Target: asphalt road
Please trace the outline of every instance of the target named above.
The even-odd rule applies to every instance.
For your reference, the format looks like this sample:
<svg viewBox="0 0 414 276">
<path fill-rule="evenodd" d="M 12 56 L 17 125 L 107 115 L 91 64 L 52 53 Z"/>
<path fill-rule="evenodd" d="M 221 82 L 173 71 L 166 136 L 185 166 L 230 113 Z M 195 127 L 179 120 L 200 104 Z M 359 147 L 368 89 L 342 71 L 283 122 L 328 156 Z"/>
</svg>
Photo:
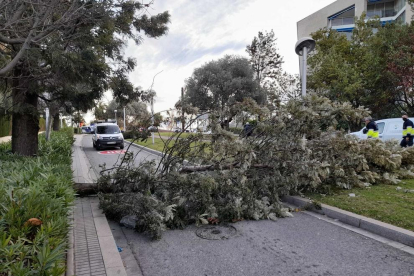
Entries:
<svg viewBox="0 0 414 276">
<path fill-rule="evenodd" d="M 244 221 L 232 225 L 236 230 L 235 234 L 224 240 L 210 240 L 202 238 L 196 235 L 197 227 L 193 226 L 188 227 L 184 230 L 169 230 L 163 233 L 163 238 L 159 241 L 153 241 L 146 236 L 112 222 L 109 222 L 117 244 L 123 249 L 121 256 L 126 267 L 128 276 L 203 276 L 298 275 L 326 276 L 330 275 L 385 276 L 407 276 L 414 275 L 414 255 L 405 252 L 378 241 L 354 232 L 305 213 L 295 213 L 293 218 L 280 219 L 276 222 L 270 221 Z M 102 155 L 92 148 L 91 136 L 85 136 L 82 143 L 86 154 L 90 161 L 91 165 L 99 171 L 99 165 L 105 163 L 110 167 L 118 161 L 119 154 Z M 136 164 L 144 160 L 154 159 L 159 160 L 159 156 L 132 148 L 136 156 Z"/>
<path fill-rule="evenodd" d="M 99 151 L 93 148 L 92 141 L 92 135 L 84 135 L 82 139 L 82 146 L 85 153 L 89 160 L 91 165 L 99 175 L 102 169 L 100 166 L 105 165 L 107 169 L 113 167 L 121 162 L 124 154 L 120 153 L 122 151 L 118 148 L 110 148 L 104 149 Z M 156 160 L 157 162 L 161 159 L 159 156 L 137 148 L 132 146 L 128 148 L 128 144 L 126 142 L 124 150 L 127 150 L 134 153 L 134 164 L 137 165 L 144 161 Z"/>
</svg>

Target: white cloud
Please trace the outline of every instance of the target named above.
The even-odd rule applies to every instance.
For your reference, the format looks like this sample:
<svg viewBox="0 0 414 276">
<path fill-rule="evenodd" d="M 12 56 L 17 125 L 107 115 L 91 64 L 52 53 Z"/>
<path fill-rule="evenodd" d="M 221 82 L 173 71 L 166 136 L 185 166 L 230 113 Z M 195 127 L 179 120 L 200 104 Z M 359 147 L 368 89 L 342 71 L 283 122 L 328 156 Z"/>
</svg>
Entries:
<svg viewBox="0 0 414 276">
<path fill-rule="evenodd" d="M 186 80 L 192 73 L 194 69 L 211 60 L 220 58 L 226 54 L 246 55 L 245 48 L 259 31 L 268 31 L 273 29 L 278 39 L 278 48 L 285 61 L 284 67 L 286 71 L 295 74 L 299 72 L 298 59 L 294 51 L 294 46 L 297 40 L 296 22 L 300 20 L 323 7 L 335 1 L 332 0 L 292 0 L 288 1 L 262 0 L 157 0 L 149 13 L 154 14 L 168 10 L 171 15 L 171 23 L 168 35 L 155 39 L 145 38 L 142 44 L 136 47 L 131 41 L 125 52 L 127 56 L 135 57 L 138 63 L 134 72 L 129 75 L 132 83 L 145 89 L 150 88 L 154 74 L 164 71 L 156 77 L 154 87 L 157 92 L 155 110 L 159 111 L 172 108 L 180 96 L 180 90 Z"/>
</svg>

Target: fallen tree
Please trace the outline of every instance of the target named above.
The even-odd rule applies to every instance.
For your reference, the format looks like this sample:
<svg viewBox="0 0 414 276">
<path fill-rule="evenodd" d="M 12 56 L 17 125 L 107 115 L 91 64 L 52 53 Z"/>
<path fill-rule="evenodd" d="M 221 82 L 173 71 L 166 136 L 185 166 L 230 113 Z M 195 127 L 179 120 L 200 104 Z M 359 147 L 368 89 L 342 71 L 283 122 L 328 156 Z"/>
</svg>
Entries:
<svg viewBox="0 0 414 276">
<path fill-rule="evenodd" d="M 399 179 L 413 176 L 414 152 L 412 148 L 402 149 L 392 142 L 384 143 L 379 140 L 370 140 L 360 141 L 356 138 L 345 134 L 341 126 L 368 115 L 368 110 L 361 108 L 356 109 L 345 103 L 336 103 L 321 97 L 309 96 L 303 100 L 290 102 L 276 113 L 258 124 L 252 137 L 241 139 L 222 129 L 215 116 L 211 116 L 211 126 L 213 134 L 210 143 L 202 142 L 205 138 L 200 134 L 191 135 L 187 138 L 173 137 L 165 141 L 165 154 L 160 163 L 150 162 L 142 163 L 138 168 L 132 165 L 133 154 L 128 154 L 119 166 L 104 173 L 98 182 L 98 187 L 101 206 L 108 217 L 118 220 L 125 216 L 130 215 L 136 217 L 136 230 L 149 233 L 153 238 L 159 238 L 163 230 L 170 228 L 181 228 L 191 223 L 208 223 L 209 219 L 215 219 L 221 221 L 238 221 L 242 219 L 275 219 L 292 215 L 281 204 L 279 198 L 283 195 L 314 190 L 325 190 L 333 187 L 348 188 L 357 186 L 361 187 L 383 183 L 397 183 Z M 194 165 L 184 165 L 184 160 L 189 163 Z"/>
</svg>

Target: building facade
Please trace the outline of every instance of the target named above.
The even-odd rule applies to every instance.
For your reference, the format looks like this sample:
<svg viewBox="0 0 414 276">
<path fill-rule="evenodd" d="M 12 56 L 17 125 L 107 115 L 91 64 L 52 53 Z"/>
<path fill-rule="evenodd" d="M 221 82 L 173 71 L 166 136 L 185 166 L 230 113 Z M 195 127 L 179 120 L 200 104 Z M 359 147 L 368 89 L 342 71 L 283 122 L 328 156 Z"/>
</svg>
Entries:
<svg viewBox="0 0 414 276">
<path fill-rule="evenodd" d="M 355 17 L 359 18 L 365 12 L 367 19 L 379 17 L 383 25 L 385 23 L 397 21 L 407 23 L 412 20 L 413 13 L 410 6 L 406 0 L 337 0 L 331 4 L 297 22 L 297 34 L 298 40 L 304 37 L 309 37 L 314 32 L 325 27 L 334 29 L 350 38 L 355 27 Z M 300 67 L 301 68 L 302 59 L 299 59 Z"/>
<path fill-rule="evenodd" d="M 378 16 L 383 23 L 398 21 L 406 23 L 410 22 L 413 14 L 409 5 L 406 0 L 338 0 L 331 4 L 298 22 L 297 23 L 297 31 L 298 39 L 305 37 L 318 30 L 325 27 L 331 28 L 343 33 L 349 37 L 350 37 L 355 26 L 355 17 L 360 17 L 365 11 L 367 19 Z"/>
</svg>

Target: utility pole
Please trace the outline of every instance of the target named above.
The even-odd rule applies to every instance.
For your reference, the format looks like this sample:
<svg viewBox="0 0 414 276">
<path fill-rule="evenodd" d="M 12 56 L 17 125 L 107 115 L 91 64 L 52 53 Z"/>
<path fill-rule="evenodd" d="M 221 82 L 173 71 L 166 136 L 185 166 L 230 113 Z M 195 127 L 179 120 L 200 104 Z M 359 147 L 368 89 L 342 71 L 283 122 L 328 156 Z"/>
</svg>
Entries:
<svg viewBox="0 0 414 276">
<path fill-rule="evenodd" d="M 184 89 L 182 86 L 181 91 L 181 99 L 182 117 L 181 119 L 182 123 L 182 132 L 186 131 L 185 130 L 185 125 L 184 110 Z"/>
</svg>

